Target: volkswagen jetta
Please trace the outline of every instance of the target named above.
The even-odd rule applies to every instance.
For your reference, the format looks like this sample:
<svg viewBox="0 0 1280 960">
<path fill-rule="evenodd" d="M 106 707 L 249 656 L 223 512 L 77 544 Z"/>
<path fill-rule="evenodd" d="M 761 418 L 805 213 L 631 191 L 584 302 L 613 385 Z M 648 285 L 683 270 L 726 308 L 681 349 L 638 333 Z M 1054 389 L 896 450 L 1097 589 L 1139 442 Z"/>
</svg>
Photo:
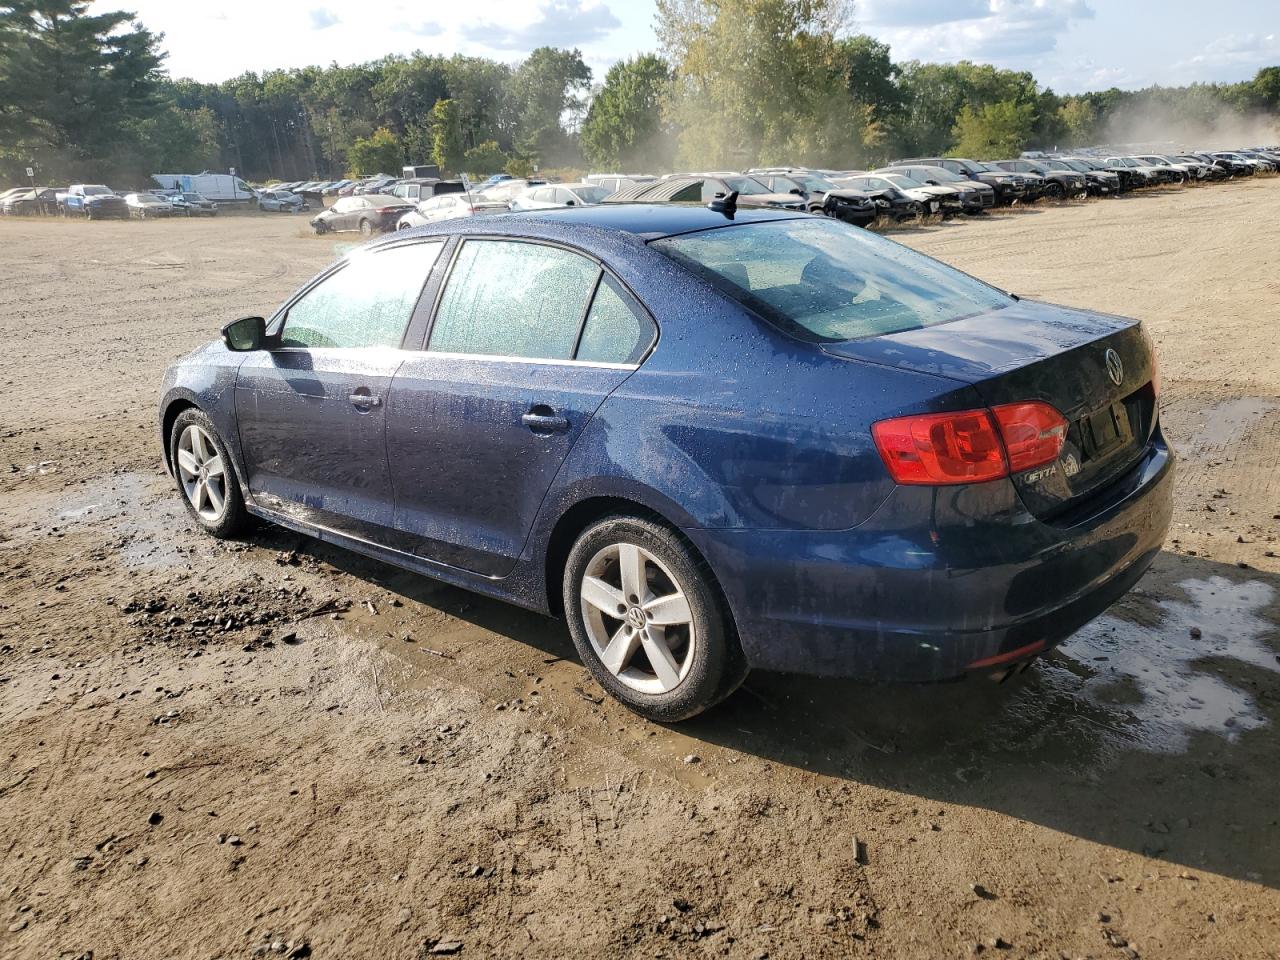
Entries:
<svg viewBox="0 0 1280 960">
<path fill-rule="evenodd" d="M 1139 322 L 1019 299 L 894 242 L 834 220 L 784 210 L 734 209 L 730 198 L 715 208 L 616 204 L 446 221 L 356 248 L 303 287 L 269 318 L 245 317 L 166 372 L 159 415 L 165 460 L 194 521 L 217 537 L 239 534 L 253 516 L 536 611 L 563 615 L 585 665 L 610 693 L 645 717 L 669 721 L 689 717 L 728 696 L 752 667 L 884 679 L 940 679 L 1020 665 L 1069 635 L 1126 592 L 1160 550 L 1170 518 L 1172 457 L 1160 430 L 1154 348 Z"/>
</svg>

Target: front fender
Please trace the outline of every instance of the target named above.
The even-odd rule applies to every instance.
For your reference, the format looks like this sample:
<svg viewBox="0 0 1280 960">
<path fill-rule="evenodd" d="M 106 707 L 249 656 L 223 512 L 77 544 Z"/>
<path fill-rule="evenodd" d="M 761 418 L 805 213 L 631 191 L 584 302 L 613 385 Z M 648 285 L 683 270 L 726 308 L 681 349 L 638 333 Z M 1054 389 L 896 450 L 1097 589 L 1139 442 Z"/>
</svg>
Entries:
<svg viewBox="0 0 1280 960">
<path fill-rule="evenodd" d="M 166 369 L 161 388 L 158 415 L 159 437 L 165 469 L 172 474 L 173 466 L 170 461 L 168 432 L 174 418 L 185 406 L 196 406 L 210 418 L 220 438 L 231 456 L 238 480 L 246 497 L 244 461 L 235 412 L 234 390 L 238 368 L 247 355 L 230 351 L 219 341 L 213 341 Z"/>
</svg>

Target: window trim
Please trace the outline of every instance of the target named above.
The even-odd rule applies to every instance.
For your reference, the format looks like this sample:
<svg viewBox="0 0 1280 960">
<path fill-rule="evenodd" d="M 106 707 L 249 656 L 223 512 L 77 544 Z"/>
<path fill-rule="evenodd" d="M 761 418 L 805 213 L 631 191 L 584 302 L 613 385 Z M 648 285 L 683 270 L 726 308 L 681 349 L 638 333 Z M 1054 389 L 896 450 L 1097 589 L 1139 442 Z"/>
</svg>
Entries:
<svg viewBox="0 0 1280 960">
<path fill-rule="evenodd" d="M 458 234 L 451 237 L 455 242 L 447 253 L 448 261 L 443 270 L 438 259 L 435 270 L 440 279 L 434 293 L 424 332 L 418 345 L 406 348 L 426 354 L 455 359 L 470 359 L 482 361 L 519 362 L 614 369 L 636 370 L 648 360 L 661 338 L 661 327 L 653 313 L 626 281 L 606 265 L 600 257 L 589 251 L 548 238 L 500 234 Z M 595 264 L 599 271 L 590 296 L 586 300 L 574 344 L 574 353 L 576 357 L 587 319 L 604 274 L 608 273 L 640 308 L 651 323 L 652 333 L 649 344 L 634 364 L 621 364 L 571 359 L 533 358 L 509 355 L 456 353 L 430 350 L 430 340 L 435 328 L 442 299 L 463 246 L 469 242 L 499 242 L 522 243 L 558 249 L 581 256 Z"/>
</svg>

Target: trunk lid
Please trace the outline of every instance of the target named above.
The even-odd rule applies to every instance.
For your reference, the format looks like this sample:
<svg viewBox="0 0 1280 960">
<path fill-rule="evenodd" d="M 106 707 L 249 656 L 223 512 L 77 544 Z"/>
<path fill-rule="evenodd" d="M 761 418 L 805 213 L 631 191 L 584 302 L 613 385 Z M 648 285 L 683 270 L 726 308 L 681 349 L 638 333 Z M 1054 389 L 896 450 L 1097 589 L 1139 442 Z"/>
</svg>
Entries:
<svg viewBox="0 0 1280 960">
<path fill-rule="evenodd" d="M 929 327 L 855 341 L 823 345 L 831 355 L 932 374 L 971 384 L 989 406 L 1036 399 L 1053 405 L 1069 423 L 1065 446 L 1058 460 L 1011 477 L 1029 511 L 1046 520 L 1069 511 L 1126 473 L 1141 457 L 1150 443 L 1156 421 L 1155 359 L 1148 339 L 1138 321 L 1021 300 L 1002 309 Z"/>
</svg>

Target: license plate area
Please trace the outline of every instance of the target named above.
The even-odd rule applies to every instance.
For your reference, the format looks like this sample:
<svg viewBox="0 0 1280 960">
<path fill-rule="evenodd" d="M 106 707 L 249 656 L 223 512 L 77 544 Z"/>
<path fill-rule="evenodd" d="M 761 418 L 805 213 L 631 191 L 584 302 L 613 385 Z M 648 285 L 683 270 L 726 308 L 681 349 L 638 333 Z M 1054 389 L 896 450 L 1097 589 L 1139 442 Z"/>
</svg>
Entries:
<svg viewBox="0 0 1280 960">
<path fill-rule="evenodd" d="M 1077 422 L 1084 460 L 1095 461 L 1103 459 L 1132 441 L 1133 433 L 1128 410 L 1125 403 L 1120 401 L 1087 415 Z"/>
</svg>

